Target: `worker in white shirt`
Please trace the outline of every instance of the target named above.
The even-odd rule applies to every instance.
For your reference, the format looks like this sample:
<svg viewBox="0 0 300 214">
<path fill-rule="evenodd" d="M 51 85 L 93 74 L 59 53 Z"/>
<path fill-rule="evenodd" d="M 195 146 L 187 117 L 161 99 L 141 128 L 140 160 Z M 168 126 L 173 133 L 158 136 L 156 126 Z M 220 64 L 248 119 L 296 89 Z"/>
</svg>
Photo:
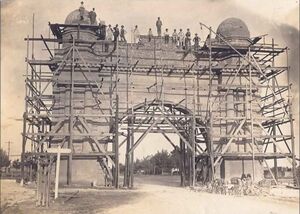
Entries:
<svg viewBox="0 0 300 214">
<path fill-rule="evenodd" d="M 113 32 L 113 31 L 110 24 L 109 24 L 107 29 L 106 32 L 106 40 L 112 41 L 114 37 Z"/>
<path fill-rule="evenodd" d="M 178 34 L 178 47 L 183 47 L 184 43 L 184 34 L 182 30 L 181 28 Z"/>
<path fill-rule="evenodd" d="M 178 36 L 175 28 L 172 35 L 172 42 L 173 44 L 177 44 L 177 41 L 178 37 L 177 39 Z"/>
<path fill-rule="evenodd" d="M 134 30 L 133 31 L 133 35 L 134 43 L 138 43 L 140 39 L 140 34 L 138 28 L 138 26 L 136 25 Z"/>
</svg>

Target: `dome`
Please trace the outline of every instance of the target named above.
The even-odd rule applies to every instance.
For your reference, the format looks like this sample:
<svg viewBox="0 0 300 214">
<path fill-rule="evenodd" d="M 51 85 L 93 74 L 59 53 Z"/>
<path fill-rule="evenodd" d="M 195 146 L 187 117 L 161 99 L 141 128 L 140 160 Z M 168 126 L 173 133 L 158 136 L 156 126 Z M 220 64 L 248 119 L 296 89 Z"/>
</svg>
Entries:
<svg viewBox="0 0 300 214">
<path fill-rule="evenodd" d="M 241 19 L 235 18 L 229 18 L 227 19 L 226 19 L 222 22 L 221 23 L 217 29 L 217 33 L 221 35 L 225 38 L 232 39 L 246 39 L 250 38 L 250 33 L 246 24 Z"/>
<path fill-rule="evenodd" d="M 85 24 L 89 25 L 91 24 L 89 16 L 89 11 L 88 11 L 84 9 L 83 18 L 83 20 L 81 20 L 80 13 L 79 9 L 77 9 L 73 11 L 66 17 L 65 24 Z"/>
</svg>

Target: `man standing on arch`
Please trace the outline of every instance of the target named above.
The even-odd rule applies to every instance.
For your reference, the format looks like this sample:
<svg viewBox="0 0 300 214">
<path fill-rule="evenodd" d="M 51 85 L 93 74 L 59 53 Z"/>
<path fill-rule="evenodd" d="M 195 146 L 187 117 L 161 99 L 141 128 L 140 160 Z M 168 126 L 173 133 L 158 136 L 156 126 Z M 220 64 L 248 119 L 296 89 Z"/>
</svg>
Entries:
<svg viewBox="0 0 300 214">
<path fill-rule="evenodd" d="M 81 4 L 79 8 L 80 16 L 80 20 L 84 20 L 84 14 L 85 8 L 84 7 L 84 3 L 85 2 L 81 1 Z"/>
<path fill-rule="evenodd" d="M 95 11 L 95 8 L 93 8 L 92 11 L 89 12 L 89 16 L 91 24 L 91 25 L 95 25 L 96 23 L 96 19 L 97 15 Z"/>
<path fill-rule="evenodd" d="M 161 21 L 159 16 L 157 22 L 156 20 L 157 33 L 159 37 L 161 37 L 161 33 L 162 21 Z"/>
</svg>

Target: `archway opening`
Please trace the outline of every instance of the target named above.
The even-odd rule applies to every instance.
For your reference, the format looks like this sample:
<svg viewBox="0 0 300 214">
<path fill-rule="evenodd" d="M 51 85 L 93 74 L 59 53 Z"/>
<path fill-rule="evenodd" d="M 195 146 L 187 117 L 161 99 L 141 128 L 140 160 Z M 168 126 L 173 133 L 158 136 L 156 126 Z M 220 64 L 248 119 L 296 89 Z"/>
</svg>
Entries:
<svg viewBox="0 0 300 214">
<path fill-rule="evenodd" d="M 144 174 L 161 175 L 165 173 L 172 174 L 178 174 L 178 183 L 182 186 L 194 186 L 197 179 L 197 164 L 205 164 L 207 169 L 208 162 L 206 157 L 199 155 L 200 153 L 203 154 L 207 151 L 207 135 L 205 129 L 205 125 L 200 118 L 195 118 L 192 111 L 183 106 L 169 102 L 146 102 L 140 104 L 129 110 L 121 120 L 119 127 L 122 137 L 120 145 L 122 148 L 124 156 L 124 176 L 123 185 L 126 187 L 133 187 L 134 183 L 134 176 L 140 173 Z M 146 170 L 135 166 L 140 163 L 142 158 L 143 164 L 148 163 L 149 165 Z M 171 155 L 174 161 L 177 162 L 172 164 L 164 161 L 168 161 Z M 163 160 L 155 160 L 160 157 Z M 162 147 L 167 149 L 162 151 Z M 156 165 L 160 165 L 159 169 Z"/>
</svg>

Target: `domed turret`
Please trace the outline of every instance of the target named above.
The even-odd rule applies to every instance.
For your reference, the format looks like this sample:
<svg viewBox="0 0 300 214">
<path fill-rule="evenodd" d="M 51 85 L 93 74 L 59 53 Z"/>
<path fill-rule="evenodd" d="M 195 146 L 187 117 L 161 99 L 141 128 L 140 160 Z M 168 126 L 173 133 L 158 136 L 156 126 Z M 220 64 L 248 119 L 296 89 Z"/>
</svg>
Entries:
<svg viewBox="0 0 300 214">
<path fill-rule="evenodd" d="M 81 6 L 77 9 L 73 11 L 67 16 L 65 20 L 65 24 L 70 25 L 75 25 L 73 26 L 68 26 L 64 29 L 62 37 L 67 40 L 73 38 L 77 39 L 90 40 L 96 40 L 97 38 L 96 30 L 98 29 L 94 28 L 98 26 L 96 20 L 92 25 L 91 22 L 90 12 L 84 8 L 83 3 L 84 2 L 81 2 Z M 72 45 L 68 42 L 63 44 L 64 47 L 67 47 Z M 80 27 L 76 26 L 78 25 L 82 25 Z"/>
<path fill-rule="evenodd" d="M 226 19 L 222 22 L 221 23 L 217 29 L 217 33 L 221 35 L 225 38 L 247 39 L 250 37 L 250 33 L 247 26 L 241 19 L 235 18 L 230 18 Z"/>
<path fill-rule="evenodd" d="M 231 42 L 242 44 L 246 44 L 245 43 L 249 44 L 250 33 L 246 24 L 241 19 L 237 18 L 227 18 L 218 26 L 217 30 L 217 34 L 221 35 L 223 37 L 227 40 Z M 218 39 L 218 37 L 215 38 Z"/>
<path fill-rule="evenodd" d="M 83 8 L 82 13 L 83 14 L 81 18 L 80 10 L 78 9 L 77 9 L 73 11 L 66 17 L 65 24 L 85 24 L 89 25 L 91 24 L 89 16 L 89 11 L 88 11 Z"/>
</svg>

